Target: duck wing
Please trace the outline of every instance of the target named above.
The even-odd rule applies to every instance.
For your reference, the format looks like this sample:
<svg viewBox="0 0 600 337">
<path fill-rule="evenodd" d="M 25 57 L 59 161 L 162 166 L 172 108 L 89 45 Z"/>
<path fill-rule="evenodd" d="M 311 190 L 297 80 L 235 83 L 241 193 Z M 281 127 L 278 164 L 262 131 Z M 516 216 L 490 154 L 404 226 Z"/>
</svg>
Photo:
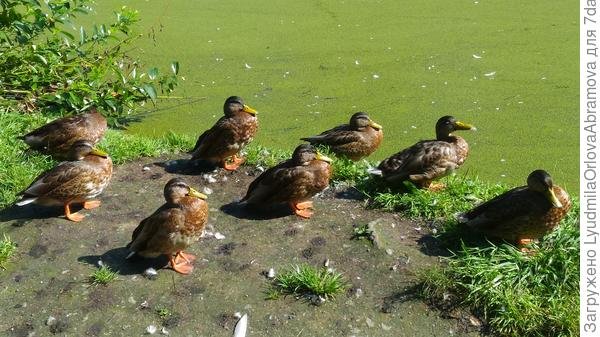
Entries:
<svg viewBox="0 0 600 337">
<path fill-rule="evenodd" d="M 531 218 L 539 216 L 549 209 L 551 205 L 545 200 L 543 196 L 529 190 L 526 186 L 521 186 L 508 191 L 490 200 L 483 203 L 462 215 L 460 220 L 468 225 L 468 226 L 482 230 L 491 230 L 503 224 L 505 225 L 525 223 Z"/>
<path fill-rule="evenodd" d="M 349 125 L 341 125 L 337 127 L 326 131 L 325 131 L 318 135 L 310 137 L 300 138 L 303 140 L 307 141 L 313 145 L 318 144 L 333 146 L 346 144 L 356 142 L 361 140 L 362 138 L 359 132 L 350 128 Z"/>
<path fill-rule="evenodd" d="M 158 254 L 168 251 L 170 246 L 169 235 L 185 225 L 185 216 L 183 211 L 179 208 L 166 205 L 163 205 L 151 215 L 140 222 L 132 234 L 132 240 L 127 246 L 132 252 L 146 252 Z"/>
</svg>

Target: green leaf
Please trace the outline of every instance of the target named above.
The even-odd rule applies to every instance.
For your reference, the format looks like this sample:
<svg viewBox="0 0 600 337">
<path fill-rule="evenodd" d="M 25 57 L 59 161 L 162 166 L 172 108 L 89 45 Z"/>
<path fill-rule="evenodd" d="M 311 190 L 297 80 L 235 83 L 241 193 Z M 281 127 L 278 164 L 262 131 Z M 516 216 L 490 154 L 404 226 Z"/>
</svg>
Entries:
<svg viewBox="0 0 600 337">
<path fill-rule="evenodd" d="M 156 99 L 157 95 L 156 91 L 153 85 L 149 84 L 143 84 L 142 87 L 143 90 L 147 95 L 149 97 L 154 101 Z"/>
<path fill-rule="evenodd" d="M 61 33 L 66 36 L 70 39 L 73 40 L 75 39 L 74 35 L 69 32 L 62 30 L 61 29 Z"/>
<path fill-rule="evenodd" d="M 171 64 L 171 69 L 174 74 L 177 75 L 179 71 L 179 62 L 177 61 L 173 61 Z"/>
<path fill-rule="evenodd" d="M 48 63 L 48 62 L 44 56 L 38 54 L 34 54 L 34 56 L 44 63 L 46 66 Z"/>
<path fill-rule="evenodd" d="M 80 28 L 80 44 L 84 44 L 85 43 L 87 39 L 87 35 L 82 25 Z"/>
<path fill-rule="evenodd" d="M 155 80 L 158 75 L 158 69 L 155 67 L 152 68 L 148 70 L 148 75 L 151 80 Z"/>
</svg>

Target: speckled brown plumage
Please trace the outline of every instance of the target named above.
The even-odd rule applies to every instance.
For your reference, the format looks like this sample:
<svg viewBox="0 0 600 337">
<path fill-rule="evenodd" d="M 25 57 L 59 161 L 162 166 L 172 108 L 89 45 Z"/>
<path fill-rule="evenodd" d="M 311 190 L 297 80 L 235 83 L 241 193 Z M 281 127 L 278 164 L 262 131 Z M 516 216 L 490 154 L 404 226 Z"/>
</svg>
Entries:
<svg viewBox="0 0 600 337">
<path fill-rule="evenodd" d="M 71 161 L 61 162 L 55 167 L 37 177 L 31 185 L 21 193 L 22 199 L 16 203 L 20 206 L 33 202 L 43 205 L 64 205 L 67 218 L 79 222 L 83 217 L 79 215 L 71 214 L 68 207 L 72 203 L 84 203 L 98 196 L 108 184 L 112 175 L 112 162 L 106 153 L 93 148 L 92 144 L 87 141 L 80 141 L 74 143 L 69 154 Z"/>
<path fill-rule="evenodd" d="M 431 184 L 432 180 L 442 177 L 450 173 L 462 165 L 468 156 L 469 151 L 469 147 L 467 143 L 463 138 L 451 134 L 451 132 L 458 130 L 474 130 L 474 126 L 457 121 L 453 116 L 444 116 L 437 121 L 436 128 L 436 140 L 429 140 L 421 141 L 403 150 L 381 162 L 378 168 L 385 179 L 391 182 L 400 182 L 405 180 L 409 180 L 420 187 L 427 187 Z"/>
<path fill-rule="evenodd" d="M 312 207 L 308 201 L 313 196 L 323 190 L 328 186 L 331 173 L 330 159 L 318 153 L 311 145 L 305 144 L 296 147 L 292 158 L 277 165 L 265 171 L 251 183 L 246 194 L 242 201 L 253 207 L 261 208 L 278 203 L 289 203 L 298 216 L 310 217 L 311 211 L 305 210 Z"/>
<path fill-rule="evenodd" d="M 181 252 L 199 239 L 208 220 L 208 203 L 204 200 L 206 196 L 192 189 L 181 178 L 173 178 L 165 185 L 164 193 L 166 202 L 151 215 L 142 221 L 134 231 L 132 236 L 132 240 L 127 247 L 132 251 L 144 257 L 156 257 L 160 255 L 168 255 L 174 270 L 186 274 L 192 271 L 192 267 L 189 259 L 193 259 L 193 255 Z M 179 256 L 183 256 L 186 262 L 179 262 Z"/>
<path fill-rule="evenodd" d="M 568 194 L 561 187 L 553 185 L 550 175 L 542 170 L 535 170 L 528 176 L 528 185 L 515 188 L 500 195 L 478 206 L 462 215 L 460 220 L 472 228 L 490 237 L 502 239 L 518 244 L 521 240 L 530 240 L 539 238 L 554 229 L 565 216 L 571 208 L 571 202 Z M 555 206 L 554 196 L 561 207 Z"/>
<path fill-rule="evenodd" d="M 336 154 L 345 156 L 352 160 L 357 161 L 373 153 L 379 146 L 383 138 L 382 126 L 372 121 L 366 113 L 362 112 L 358 112 L 351 116 L 349 124 L 341 125 L 329 130 L 325 131 L 318 135 L 301 139 L 309 142 L 313 145 L 326 145 Z"/>
<path fill-rule="evenodd" d="M 256 111 L 245 104 L 242 98 L 235 96 L 231 96 L 225 101 L 224 108 L 224 112 L 225 116 L 221 117 L 213 127 L 203 133 L 198 139 L 192 153 L 192 160 L 204 160 L 214 164 L 218 164 L 227 169 L 235 169 L 242 162 L 236 156 L 242 148 L 251 142 L 258 129 L 258 120 L 256 116 Z M 231 158 L 235 165 L 229 166 L 226 161 Z"/>
<path fill-rule="evenodd" d="M 92 109 L 90 112 L 73 116 L 61 118 L 53 121 L 21 137 L 20 138 L 33 149 L 43 153 L 50 154 L 57 158 L 65 159 L 68 155 L 70 149 L 75 142 L 79 140 L 87 140 L 93 145 L 97 144 L 102 138 L 107 128 L 107 121 L 96 109 Z"/>
</svg>

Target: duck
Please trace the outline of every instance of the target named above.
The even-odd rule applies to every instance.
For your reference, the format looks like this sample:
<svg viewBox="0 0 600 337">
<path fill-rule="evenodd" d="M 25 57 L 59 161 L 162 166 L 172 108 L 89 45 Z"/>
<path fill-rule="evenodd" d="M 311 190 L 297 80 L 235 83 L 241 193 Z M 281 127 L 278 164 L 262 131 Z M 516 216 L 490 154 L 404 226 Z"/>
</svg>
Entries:
<svg viewBox="0 0 600 337">
<path fill-rule="evenodd" d="M 225 100 L 224 107 L 224 116 L 219 119 L 212 127 L 200 135 L 191 153 L 192 155 L 191 160 L 203 160 L 213 165 L 218 165 L 229 171 L 235 171 L 245 160 L 237 155 L 248 143 L 250 143 L 256 134 L 258 129 L 257 111 L 245 104 L 244 100 L 238 96 L 231 96 Z"/>
<path fill-rule="evenodd" d="M 466 212 L 459 216 L 459 222 L 465 224 L 470 228 L 489 237 L 504 240 L 522 246 L 545 235 L 553 230 L 567 214 L 571 207 L 571 201 L 567 192 L 562 188 L 554 184 L 552 178 L 548 172 L 542 169 L 538 169 L 531 172 L 527 178 L 527 185 L 514 188 Z"/>
<path fill-rule="evenodd" d="M 128 258 L 136 254 L 148 258 L 153 258 L 162 255 L 167 255 L 169 259 L 169 265 L 176 272 L 187 275 L 194 271 L 192 263 L 197 257 L 193 255 L 182 251 L 199 239 L 207 222 L 208 212 L 207 196 L 190 187 L 182 178 L 173 178 L 167 182 L 164 188 L 165 203 L 149 216 L 140 222 L 133 232 L 131 241 L 126 247 L 131 251 Z"/>
<path fill-rule="evenodd" d="M 332 171 L 331 165 L 332 159 L 320 153 L 311 144 L 301 144 L 294 151 L 291 159 L 284 161 L 265 171 L 250 184 L 246 194 L 240 202 L 259 209 L 272 205 L 283 203 L 287 203 L 291 209 L 297 216 L 307 219 L 313 215 L 313 204 L 310 199 L 316 194 L 328 187 Z"/>
<path fill-rule="evenodd" d="M 113 166 L 112 161 L 107 153 L 94 147 L 92 143 L 86 140 L 78 140 L 72 145 L 68 155 L 69 161 L 64 161 L 38 176 L 29 187 L 20 193 L 21 199 L 15 203 L 18 207 L 33 203 L 48 206 L 63 206 L 66 219 L 76 222 L 81 221 L 86 217 L 78 212 L 72 213 L 69 206 L 74 203 L 82 203 L 84 209 L 90 210 L 101 206 L 101 200 L 93 200 L 102 193 L 109 183 L 112 176 Z"/>
<path fill-rule="evenodd" d="M 373 121 L 365 112 L 357 112 L 351 116 L 349 123 L 341 125 L 323 132 L 318 135 L 301 139 L 308 142 L 312 145 L 323 145 L 328 146 L 331 151 L 338 155 L 344 156 L 353 161 L 358 161 L 370 155 L 378 148 L 382 141 L 383 137 L 382 126 Z"/>
<path fill-rule="evenodd" d="M 61 118 L 57 119 L 34 130 L 25 135 L 18 137 L 22 140 L 32 149 L 42 153 L 51 155 L 55 158 L 60 159 L 66 159 L 72 146 L 76 141 L 85 140 L 95 145 L 102 139 L 107 129 L 107 119 L 93 107 L 89 112 Z"/>
<path fill-rule="evenodd" d="M 436 122 L 436 139 L 420 141 L 382 161 L 375 170 L 370 170 L 371 173 L 382 176 L 388 183 L 396 183 L 408 180 L 420 188 L 426 188 L 433 191 L 445 188 L 442 183 L 432 184 L 432 181 L 449 174 L 460 167 L 468 157 L 469 146 L 464 138 L 451 134 L 458 130 L 476 130 L 475 126 L 459 121 L 454 116 L 443 116 Z"/>
</svg>

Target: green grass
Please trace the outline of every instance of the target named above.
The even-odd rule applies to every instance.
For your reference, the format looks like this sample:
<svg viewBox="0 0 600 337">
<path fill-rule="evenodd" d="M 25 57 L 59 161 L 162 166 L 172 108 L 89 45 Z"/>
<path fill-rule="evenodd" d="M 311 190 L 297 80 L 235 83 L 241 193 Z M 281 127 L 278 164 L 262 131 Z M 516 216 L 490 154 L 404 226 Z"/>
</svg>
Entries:
<svg viewBox="0 0 600 337">
<path fill-rule="evenodd" d="M 330 299 L 334 297 L 338 294 L 346 290 L 348 286 L 342 275 L 334 271 L 328 271 L 327 268 L 316 268 L 306 264 L 291 267 L 285 270 L 276 277 L 273 283 L 273 287 L 268 295 L 271 298 L 275 298 L 280 294 L 313 295 L 320 296 L 326 299 Z"/>
<path fill-rule="evenodd" d="M 367 224 L 362 224 L 364 225 L 360 225 L 353 228 L 352 239 L 357 240 L 366 239 L 370 241 L 372 241 L 373 240 L 372 231 L 369 227 L 369 225 Z"/>
<path fill-rule="evenodd" d="M 172 310 L 166 307 L 162 306 L 158 306 L 155 310 L 156 314 L 162 319 L 165 320 L 173 316 L 173 314 Z"/>
<path fill-rule="evenodd" d="M 444 303 L 449 294 L 452 299 L 450 304 L 466 306 L 486 320 L 492 331 L 502 336 L 543 337 L 565 337 L 578 336 L 579 326 L 579 238 L 578 205 L 575 201 L 575 206 L 557 229 L 543 238 L 539 244 L 532 244 L 532 254 L 524 254 L 511 245 L 505 244 L 496 245 L 490 243 L 485 247 L 470 247 L 463 244 L 452 256 L 444 260 L 444 266 L 437 266 L 422 273 L 422 295 L 433 303 Z"/>
<path fill-rule="evenodd" d="M 42 172 L 56 165 L 56 161 L 52 160 L 49 156 L 41 155 L 32 151 L 26 151 L 27 147 L 23 142 L 15 137 L 24 134 L 45 123 L 51 121 L 40 114 L 25 114 L 0 111 L 0 156 L 3 160 L 3 165 L 0 165 L 0 208 L 11 204 L 17 199 L 16 195 L 25 188 Z M 186 151 L 194 145 L 194 138 L 169 133 L 159 138 L 154 138 L 128 134 L 119 130 L 108 130 L 105 137 L 99 145 L 109 153 L 115 164 L 119 164 L 142 157 L 152 157 Z"/>
<path fill-rule="evenodd" d="M 251 144 L 244 149 L 246 159 L 243 165 L 258 166 L 265 168 L 265 169 L 274 166 L 280 162 L 291 158 L 291 152 L 280 150 L 269 149 L 265 147 L 259 145 Z"/>
<path fill-rule="evenodd" d="M 380 160 L 419 140 L 433 137 L 435 120 L 448 113 L 476 125 L 480 131 L 462 133 L 471 145 L 471 155 L 463 167 L 486 180 L 513 185 L 520 184 L 530 171 L 539 167 L 547 169 L 559 184 L 576 193 L 578 182 L 578 25 L 579 11 L 575 3 L 563 1 L 488 1 L 390 0 L 303 1 L 281 0 L 276 7 L 271 0 L 258 0 L 250 2 L 209 0 L 200 2 L 173 0 L 162 2 L 131 0 L 126 5 L 140 10 L 142 38 L 138 44 L 145 63 L 161 65 L 176 60 L 180 61 L 182 79 L 176 93 L 180 98 L 161 100 L 158 107 L 163 110 L 132 126 L 131 132 L 158 137 L 171 130 L 196 137 L 222 115 L 223 100 L 230 95 L 239 95 L 259 111 L 260 127 L 255 143 L 265 146 L 290 151 L 305 137 L 346 122 L 352 113 L 363 110 L 384 127 L 385 138 L 381 146 L 369 159 Z M 104 22 L 124 2 L 120 0 L 96 1 L 97 15 L 85 19 Z M 192 42 L 180 49 L 182 39 Z M 230 19 L 230 13 L 239 13 L 235 20 Z"/>
<path fill-rule="evenodd" d="M 507 186 L 483 182 L 480 178 L 461 175 L 455 175 L 438 180 L 447 185 L 442 191 L 434 192 L 423 189 L 418 189 L 410 184 L 405 184 L 407 191 L 400 192 L 389 189 L 374 179 L 367 185 L 358 188 L 371 197 L 371 207 L 385 209 L 391 211 L 401 211 L 410 217 L 431 219 L 444 218 L 451 218 L 458 213 L 466 211 L 481 201 L 487 200 L 507 190 Z"/>
<path fill-rule="evenodd" d="M 17 247 L 16 243 L 12 241 L 5 233 L 0 241 L 0 268 L 4 269 L 5 268 L 5 264 L 9 259 L 15 252 L 17 248 Z"/>
<path fill-rule="evenodd" d="M 89 280 L 91 284 L 96 285 L 106 285 L 111 282 L 117 279 L 117 272 L 113 271 L 107 266 L 102 266 L 97 269 L 89 276 Z"/>
</svg>

